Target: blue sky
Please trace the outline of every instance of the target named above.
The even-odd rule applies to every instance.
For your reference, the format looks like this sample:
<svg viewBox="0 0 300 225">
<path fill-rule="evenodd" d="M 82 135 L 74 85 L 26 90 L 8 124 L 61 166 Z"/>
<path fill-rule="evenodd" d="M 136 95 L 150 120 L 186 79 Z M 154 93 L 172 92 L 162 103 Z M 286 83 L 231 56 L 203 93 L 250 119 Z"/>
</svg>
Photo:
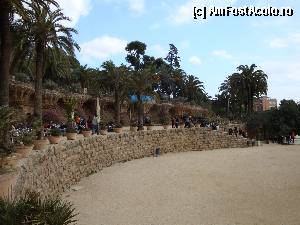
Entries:
<svg viewBox="0 0 300 225">
<path fill-rule="evenodd" d="M 218 88 L 227 76 L 235 72 L 238 65 L 255 63 L 269 75 L 269 88 L 268 95 L 279 99 L 291 99 L 300 100 L 300 29 L 299 20 L 300 2 L 295 0 L 182 0 L 77 0 L 58 0 L 67 15 L 72 18 L 71 26 L 75 27 L 79 33 L 76 38 L 82 49 L 77 55 L 81 63 L 94 67 L 99 67 L 105 61 L 111 59 L 117 64 L 125 63 L 125 47 L 128 42 L 138 40 L 147 43 L 147 54 L 162 58 L 167 54 L 170 42 L 174 44 L 178 49 L 182 61 L 181 66 L 188 74 L 192 74 L 200 78 L 204 83 L 207 91 L 212 97 L 218 92 Z M 292 7 L 294 11 L 294 16 L 290 17 L 210 17 L 206 20 L 193 20 L 193 6 L 213 6 L 255 6 Z"/>
</svg>

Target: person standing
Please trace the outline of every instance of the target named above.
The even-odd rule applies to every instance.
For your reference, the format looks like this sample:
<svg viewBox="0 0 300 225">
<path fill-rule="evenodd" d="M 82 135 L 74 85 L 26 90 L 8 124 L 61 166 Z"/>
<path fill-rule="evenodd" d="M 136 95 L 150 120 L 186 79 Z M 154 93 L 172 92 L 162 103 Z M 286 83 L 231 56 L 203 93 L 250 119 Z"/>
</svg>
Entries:
<svg viewBox="0 0 300 225">
<path fill-rule="evenodd" d="M 179 126 L 179 119 L 180 118 L 176 117 L 175 122 L 175 127 L 178 128 Z"/>
<path fill-rule="evenodd" d="M 174 117 L 171 118 L 172 128 L 175 128 L 175 121 Z"/>
<path fill-rule="evenodd" d="M 295 132 L 293 130 L 291 134 L 292 143 L 294 144 L 295 142 Z"/>
<path fill-rule="evenodd" d="M 99 131 L 98 126 L 98 118 L 95 114 L 92 121 L 92 128 L 93 134 L 97 133 L 97 135 Z"/>
</svg>

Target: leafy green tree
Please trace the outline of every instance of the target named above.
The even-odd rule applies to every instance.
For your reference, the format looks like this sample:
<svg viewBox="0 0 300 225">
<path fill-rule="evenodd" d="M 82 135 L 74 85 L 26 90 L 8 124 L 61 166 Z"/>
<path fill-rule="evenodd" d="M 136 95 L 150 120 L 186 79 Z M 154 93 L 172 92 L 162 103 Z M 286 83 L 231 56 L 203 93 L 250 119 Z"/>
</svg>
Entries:
<svg viewBox="0 0 300 225">
<path fill-rule="evenodd" d="M 170 67 L 167 63 L 167 62 L 160 58 L 156 60 L 156 74 L 158 79 L 156 89 L 161 98 L 165 95 L 167 95 L 170 100 L 170 96 L 174 93 L 175 89 L 175 84 L 174 80 L 171 75 L 171 72 Z"/>
<path fill-rule="evenodd" d="M 237 66 L 238 73 L 235 73 L 227 77 L 227 78 L 221 85 L 219 89 L 221 96 L 226 96 L 228 100 L 230 106 L 230 110 L 235 117 L 242 118 L 244 114 L 249 115 L 253 114 L 253 109 L 254 99 L 267 94 L 267 87 L 268 89 L 267 80 L 267 75 L 261 70 L 256 70 L 257 66 L 253 63 L 251 66 L 243 65 Z"/>
<path fill-rule="evenodd" d="M 221 92 L 220 96 L 227 99 L 227 110 L 228 115 L 230 114 L 234 118 L 242 118 L 244 111 L 246 99 L 244 88 L 239 87 L 243 87 L 243 82 L 242 78 L 238 73 L 234 73 L 225 80 L 221 85 L 219 89 L 220 93 Z"/>
<path fill-rule="evenodd" d="M 282 135 L 289 135 L 292 131 L 296 133 L 300 134 L 300 105 L 295 102 L 296 101 L 290 100 L 282 100 L 280 103 L 279 109 L 280 127 L 280 131 Z"/>
<path fill-rule="evenodd" d="M 268 111 L 260 112 L 255 113 L 248 117 L 247 124 L 247 129 L 250 136 L 259 139 L 263 139 L 276 138 L 285 136 L 289 136 L 293 132 L 296 134 L 300 134 L 300 105 L 292 100 L 282 100 L 278 109 L 273 109 Z"/>
<path fill-rule="evenodd" d="M 153 94 L 154 81 L 155 73 L 155 62 L 154 58 L 149 56 L 145 55 L 146 48 L 146 44 L 138 41 L 135 41 L 128 44 L 125 49 L 128 53 L 126 57 L 127 62 L 129 63 L 133 69 L 130 79 L 130 90 L 131 94 L 135 94 L 137 96 L 138 116 L 138 120 L 140 128 L 142 128 L 143 120 L 144 109 L 142 99 L 143 95 Z"/>
<path fill-rule="evenodd" d="M 207 97 L 205 92 L 204 89 L 203 82 L 200 81 L 199 78 L 196 77 L 192 75 L 188 75 L 185 81 L 184 92 L 184 96 L 188 98 L 187 99 L 188 101 L 198 103 L 198 104 L 205 100 L 206 96 Z"/>
<path fill-rule="evenodd" d="M 220 116 L 223 117 L 230 117 L 229 112 L 228 106 L 229 104 L 229 100 L 227 96 L 228 95 L 222 94 L 217 94 L 213 100 L 212 98 L 212 109 L 215 114 Z"/>
<path fill-rule="evenodd" d="M 246 65 L 241 65 L 237 68 L 240 73 L 242 77 L 243 87 L 244 87 L 246 91 L 247 101 L 247 110 L 248 114 L 252 114 L 253 110 L 254 97 L 258 98 L 262 95 L 265 94 L 266 96 L 267 92 L 267 87 L 268 89 L 267 80 L 268 76 L 261 70 L 256 70 L 257 66 L 253 63 L 250 67 Z"/>
<path fill-rule="evenodd" d="M 180 62 L 181 60 L 179 56 L 178 55 L 178 50 L 174 44 L 169 44 L 170 48 L 168 54 L 165 59 L 168 63 L 168 64 L 173 70 L 181 68 L 180 67 Z"/>
<path fill-rule="evenodd" d="M 138 71 L 141 70 L 144 65 L 144 59 L 145 53 L 147 46 L 145 43 L 138 41 L 135 41 L 128 43 L 125 49 L 128 53 L 126 57 L 126 61 L 133 67 L 134 71 Z"/>
<path fill-rule="evenodd" d="M 115 116 L 115 121 L 119 124 L 121 120 L 120 116 L 121 112 L 121 106 L 124 100 L 124 99 L 128 97 L 128 88 L 129 76 L 129 72 L 128 68 L 124 65 L 122 65 L 118 67 L 111 61 L 107 61 L 102 64 L 102 66 L 104 69 L 105 74 L 104 75 L 103 80 L 108 87 L 111 87 L 111 90 L 114 96 Z"/>
<path fill-rule="evenodd" d="M 12 29 L 12 22 L 15 14 L 19 14 L 22 18 L 27 19 L 27 10 L 25 9 L 25 5 L 30 7 L 31 4 L 39 4 L 47 10 L 49 9 L 48 4 L 53 4 L 58 7 L 58 4 L 53 0 L 34 0 L 30 1 L 26 0 L 0 0 L 0 33 L 1 37 L 0 48 L 0 81 L 1 79 L 0 88 L 0 106 L 9 106 L 9 81 L 10 77 L 9 74 L 12 50 L 12 37 L 11 33 Z"/>
<path fill-rule="evenodd" d="M 160 80 L 160 89 L 159 89 L 162 94 L 166 94 L 170 98 L 171 95 L 175 95 L 176 88 L 179 88 L 176 85 L 175 77 L 180 69 L 180 58 L 178 55 L 178 50 L 174 44 L 169 44 L 170 48 L 168 53 L 167 56 L 163 59 L 165 60 L 161 66 L 159 70 Z"/>
<path fill-rule="evenodd" d="M 185 87 L 187 76 L 186 72 L 184 70 L 180 69 L 176 69 L 173 73 L 172 78 L 174 82 L 175 86 L 174 93 L 173 91 L 173 96 L 176 98 L 180 97 L 184 97 L 185 93 Z"/>
<path fill-rule="evenodd" d="M 42 83 L 45 65 L 45 54 L 47 49 L 51 48 L 53 54 L 58 54 L 62 51 L 66 53 L 67 55 L 74 56 L 75 48 L 79 50 L 79 46 L 73 41 L 72 33 L 78 33 L 75 29 L 66 27 L 61 24 L 62 22 L 71 20 L 64 15 L 60 9 L 56 9 L 53 11 L 49 11 L 37 4 L 33 3 L 28 11 L 28 19 L 24 25 L 30 30 L 30 34 L 35 45 L 36 58 L 35 69 L 35 89 L 34 110 L 34 114 L 37 119 L 42 119 Z"/>
</svg>

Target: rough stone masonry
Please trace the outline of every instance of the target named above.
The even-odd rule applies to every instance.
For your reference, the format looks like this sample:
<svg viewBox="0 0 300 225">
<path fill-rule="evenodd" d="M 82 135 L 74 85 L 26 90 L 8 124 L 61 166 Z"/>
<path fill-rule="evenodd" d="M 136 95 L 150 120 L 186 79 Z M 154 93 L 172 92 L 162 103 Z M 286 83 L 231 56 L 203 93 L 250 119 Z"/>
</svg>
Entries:
<svg viewBox="0 0 300 225">
<path fill-rule="evenodd" d="M 193 128 L 191 129 L 176 129 L 130 132 L 118 134 L 112 133 L 105 136 L 94 136 L 71 141 L 62 141 L 57 145 L 51 145 L 45 150 L 32 152 L 27 158 L 23 160 L 20 166 L 16 183 L 13 190 L 16 195 L 20 195 L 27 190 L 39 191 L 42 195 L 56 195 L 62 193 L 72 185 L 76 184 L 80 179 L 98 171 L 105 167 L 108 167 L 115 163 L 151 156 L 154 152 L 156 148 L 160 148 L 161 153 L 210 150 L 214 149 L 244 147 L 248 146 L 245 138 L 238 137 L 219 131 L 212 131 L 205 128 Z"/>
</svg>

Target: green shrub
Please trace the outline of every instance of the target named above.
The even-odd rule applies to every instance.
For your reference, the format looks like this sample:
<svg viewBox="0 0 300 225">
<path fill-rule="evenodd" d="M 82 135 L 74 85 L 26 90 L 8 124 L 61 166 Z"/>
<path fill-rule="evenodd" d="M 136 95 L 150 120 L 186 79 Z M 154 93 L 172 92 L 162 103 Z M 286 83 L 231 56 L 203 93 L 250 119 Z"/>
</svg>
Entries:
<svg viewBox="0 0 300 225">
<path fill-rule="evenodd" d="M 76 129 L 72 127 L 68 127 L 66 130 L 66 133 L 77 133 Z"/>
<path fill-rule="evenodd" d="M 65 103 L 65 109 L 67 118 L 69 123 L 73 122 L 72 113 L 73 115 L 77 102 L 75 98 L 70 97 L 70 98 L 67 99 Z"/>
<path fill-rule="evenodd" d="M 160 122 L 162 125 L 169 125 L 170 119 L 167 117 L 161 117 Z"/>
<path fill-rule="evenodd" d="M 46 89 L 51 89 L 49 90 L 58 89 L 58 87 L 59 87 L 57 83 L 51 80 L 48 79 L 43 82 L 43 87 Z"/>
<path fill-rule="evenodd" d="M 61 136 L 61 130 L 57 128 L 52 128 L 50 131 L 51 136 L 57 136 L 55 137 L 60 136 Z"/>
<path fill-rule="evenodd" d="M 0 225 L 22 225 L 20 224 L 29 225 L 64 225 L 75 224 L 76 220 L 75 218 L 78 214 L 75 213 L 75 209 L 71 203 L 62 200 L 58 197 L 53 198 L 49 197 L 42 198 L 38 193 L 28 192 L 21 197 L 10 197 L 0 198 Z"/>
<path fill-rule="evenodd" d="M 43 129 L 42 125 L 42 121 L 39 119 L 35 119 L 32 125 L 34 134 L 37 138 L 38 140 L 42 139 Z"/>
<path fill-rule="evenodd" d="M 25 133 L 23 136 L 22 140 L 23 144 L 28 146 L 33 144 L 33 142 L 34 136 L 32 132 L 28 132 L 30 133 Z"/>
<path fill-rule="evenodd" d="M 16 110 L 10 107 L 2 107 L 1 105 L 0 110 L 0 150 L 2 153 L 3 154 L 10 154 L 12 149 L 13 149 L 12 137 L 11 129 L 12 125 L 18 120 Z"/>
<path fill-rule="evenodd" d="M 29 83 L 31 82 L 31 78 L 30 75 L 23 73 L 14 73 L 16 74 L 12 74 L 15 76 L 15 80 L 18 81 L 25 83 Z"/>
</svg>

